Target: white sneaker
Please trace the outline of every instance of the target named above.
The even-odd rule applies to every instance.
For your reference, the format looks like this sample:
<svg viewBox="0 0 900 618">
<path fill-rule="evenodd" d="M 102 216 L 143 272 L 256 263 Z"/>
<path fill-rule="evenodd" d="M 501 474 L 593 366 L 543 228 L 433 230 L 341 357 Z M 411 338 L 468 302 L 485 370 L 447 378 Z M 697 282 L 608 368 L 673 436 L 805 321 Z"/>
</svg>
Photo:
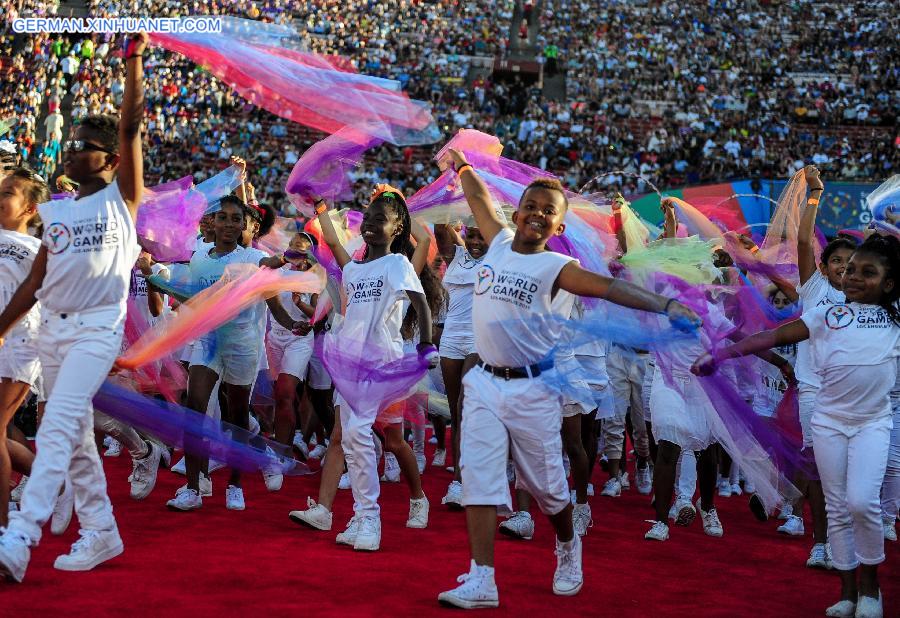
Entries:
<svg viewBox="0 0 900 618">
<path fill-rule="evenodd" d="M 429 438 L 428 443 L 428 444 L 432 445 L 436 445 L 437 444 L 437 440 L 436 436 L 433 435 Z"/>
<path fill-rule="evenodd" d="M 877 598 L 859 595 L 855 614 L 855 618 L 883 618 L 883 604 L 880 590 Z"/>
<path fill-rule="evenodd" d="M 884 535 L 884 539 L 888 541 L 895 542 L 899 539 L 898 538 L 894 519 L 887 518 L 883 518 Z"/>
<path fill-rule="evenodd" d="M 281 460 L 271 448 L 267 446 L 266 453 L 272 462 L 262 469 L 262 473 L 267 490 L 271 492 L 279 491 L 282 488 L 284 477 L 283 473 L 284 467 Z"/>
<path fill-rule="evenodd" d="M 327 449 L 324 445 L 318 444 L 308 453 L 308 459 L 321 459 L 325 454 Z"/>
<path fill-rule="evenodd" d="M 28 476 L 22 475 L 20 482 L 16 486 L 10 493 L 10 501 L 17 503 L 21 501 L 21 498 L 28 480 Z"/>
<path fill-rule="evenodd" d="M 739 496 L 743 494 L 741 487 L 739 483 L 732 483 L 731 488 L 731 495 L 735 496 Z"/>
<path fill-rule="evenodd" d="M 855 618 L 857 604 L 849 600 L 842 600 L 826 609 L 825 615 L 832 618 Z"/>
<path fill-rule="evenodd" d="M 249 433 L 253 436 L 259 435 L 261 428 L 260 424 L 253 414 L 250 414 L 249 417 L 248 427 Z"/>
<path fill-rule="evenodd" d="M 130 493 L 132 499 L 141 500 L 147 497 L 152 491 L 155 486 L 162 457 L 162 448 L 154 442 L 147 441 L 149 452 L 143 459 L 132 459 L 133 469 L 130 479 L 131 488 Z"/>
<path fill-rule="evenodd" d="M 295 432 L 292 443 L 293 448 L 300 454 L 303 459 L 308 459 L 310 456 L 310 452 L 308 447 L 306 443 L 303 438 L 302 432 L 296 430 Z"/>
<path fill-rule="evenodd" d="M 186 460 L 185 457 L 183 457 L 168 469 L 173 473 L 182 475 L 186 475 Z"/>
<path fill-rule="evenodd" d="M 63 493 L 58 497 L 51 516 L 51 533 L 54 535 L 62 535 L 68 527 L 71 521 L 74 509 L 74 490 L 68 478 L 65 481 Z"/>
<path fill-rule="evenodd" d="M 594 486 L 592 483 L 588 483 L 587 490 L 587 494 L 590 498 L 595 496 L 595 491 Z"/>
<path fill-rule="evenodd" d="M 518 511 L 499 525 L 499 532 L 512 538 L 527 540 L 531 540 L 533 537 L 535 526 L 534 522 L 529 512 L 525 511 Z"/>
<path fill-rule="evenodd" d="M 704 530 L 705 534 L 714 537 L 722 537 L 724 532 L 715 507 L 711 508 L 708 512 L 703 510 L 701 507 L 701 502 L 698 498 L 697 507 L 701 515 Z"/>
<path fill-rule="evenodd" d="M 432 466 L 437 467 L 441 467 L 445 466 L 446 460 L 446 449 L 437 449 L 432 460 Z"/>
<path fill-rule="evenodd" d="M 601 492 L 601 496 L 612 497 L 620 497 L 622 490 L 622 486 L 620 480 L 617 478 L 611 478 L 607 480 Z"/>
<path fill-rule="evenodd" d="M 361 551 L 376 551 L 380 548 L 381 532 L 381 522 L 379 517 L 375 515 L 365 515 L 360 517 L 360 521 L 354 544 L 354 550 Z"/>
<path fill-rule="evenodd" d="M 777 533 L 793 536 L 804 536 L 805 532 L 804 523 L 801 517 L 791 515 L 786 522 L 777 528 Z"/>
<path fill-rule="evenodd" d="M 410 500 L 410 506 L 408 520 L 405 527 L 417 529 L 422 529 L 427 528 L 429 512 L 429 503 L 426 497 Z"/>
<path fill-rule="evenodd" d="M 183 487 L 178 490 L 174 498 L 168 501 L 166 505 L 170 510 L 185 511 L 189 511 L 198 509 L 202 507 L 202 498 L 196 490 Z"/>
<path fill-rule="evenodd" d="M 833 568 L 829 555 L 827 544 L 821 543 L 816 543 L 812 548 L 808 559 L 805 565 L 810 568 L 819 568 L 829 570 Z"/>
<path fill-rule="evenodd" d="M 591 508 L 589 504 L 575 504 L 573 508 L 573 524 L 575 531 L 578 536 L 586 536 L 588 528 L 592 526 Z"/>
<path fill-rule="evenodd" d="M 242 488 L 231 485 L 228 485 L 226 492 L 226 509 L 233 510 L 245 510 L 245 503 Z"/>
<path fill-rule="evenodd" d="M 298 510 L 289 512 L 289 518 L 296 523 L 310 527 L 318 530 L 327 531 L 331 530 L 333 518 L 333 514 L 328 509 L 322 505 L 318 504 L 312 499 L 308 497 L 306 510 Z"/>
<path fill-rule="evenodd" d="M 465 609 L 488 608 L 494 608 L 499 606 L 498 590 L 494 578 L 494 568 L 476 565 L 473 559 L 469 572 L 458 577 L 457 580 L 461 585 L 451 590 L 440 593 L 437 600 L 443 605 L 457 607 Z"/>
<path fill-rule="evenodd" d="M 54 561 L 54 568 L 65 571 L 88 571 L 104 562 L 122 554 L 125 549 L 117 529 L 108 530 L 79 530 L 80 539 L 72 545 L 69 554 L 61 555 Z"/>
<path fill-rule="evenodd" d="M 461 503 L 462 497 L 462 484 L 458 481 L 455 480 L 450 483 L 446 494 L 442 499 L 442 503 L 452 509 L 461 509 L 462 507 Z"/>
<path fill-rule="evenodd" d="M 652 490 L 652 478 L 649 464 L 642 468 L 637 468 L 635 475 L 635 482 L 638 493 L 642 495 L 649 495 Z"/>
<path fill-rule="evenodd" d="M 730 497 L 732 492 L 731 484 L 728 479 L 721 479 L 718 483 L 718 495 L 721 497 Z"/>
<path fill-rule="evenodd" d="M 199 495 L 202 497 L 211 497 L 213 493 L 212 488 L 212 480 L 201 472 L 199 479 Z M 176 493 L 186 490 L 188 487 L 187 483 L 178 489 Z"/>
<path fill-rule="evenodd" d="M 121 445 L 118 441 L 113 438 L 110 438 L 110 442 L 108 447 L 104 454 L 104 457 L 120 457 L 122 449 Z"/>
<path fill-rule="evenodd" d="M 104 448 L 109 448 L 112 438 L 111 436 L 105 434 L 102 444 Z"/>
<path fill-rule="evenodd" d="M 30 541 L 25 535 L 3 528 L 0 532 L 0 576 L 16 582 L 22 582 L 30 559 Z"/>
<path fill-rule="evenodd" d="M 653 524 L 650 530 L 646 533 L 644 538 L 647 540 L 666 541 L 669 537 L 669 526 L 664 522 L 651 520 Z"/>
<path fill-rule="evenodd" d="M 743 490 L 745 494 L 751 495 L 757 492 L 754 484 L 749 480 L 745 479 L 744 481 Z"/>
<path fill-rule="evenodd" d="M 399 464 L 395 456 L 391 453 L 387 452 L 384 456 L 384 473 L 380 480 L 383 482 L 399 483 L 400 479 L 400 469 Z"/>
<path fill-rule="evenodd" d="M 349 476 L 349 473 L 345 472 L 341 476 L 339 480 L 338 489 L 342 490 L 346 490 L 351 488 L 351 484 Z"/>
<path fill-rule="evenodd" d="M 620 483 L 623 490 L 630 489 L 631 485 L 629 479 L 629 475 L 628 471 L 623 473 L 620 473 L 619 478 Z"/>
<path fill-rule="evenodd" d="M 572 596 L 578 593 L 583 585 L 582 558 L 582 545 L 580 536 L 576 534 L 570 542 L 562 544 L 557 537 L 555 552 L 557 559 L 557 566 L 553 580 L 553 591 L 556 595 L 565 596 Z M 564 545 L 570 546 L 566 549 Z"/>
<path fill-rule="evenodd" d="M 793 510 L 792 505 L 788 504 L 782 505 L 782 507 L 778 515 L 778 520 L 788 520 L 793 514 Z"/>
<path fill-rule="evenodd" d="M 696 507 L 688 501 L 683 502 L 676 502 L 676 509 L 675 524 L 681 526 L 689 526 L 695 519 L 697 512 Z"/>
<path fill-rule="evenodd" d="M 420 475 L 424 473 L 427 463 L 426 457 L 424 453 L 415 453 L 415 457 Z"/>
<path fill-rule="evenodd" d="M 354 546 L 358 532 L 360 521 L 357 516 L 353 516 L 349 521 L 344 532 L 340 533 L 336 536 L 336 543 L 352 546 Z"/>
</svg>

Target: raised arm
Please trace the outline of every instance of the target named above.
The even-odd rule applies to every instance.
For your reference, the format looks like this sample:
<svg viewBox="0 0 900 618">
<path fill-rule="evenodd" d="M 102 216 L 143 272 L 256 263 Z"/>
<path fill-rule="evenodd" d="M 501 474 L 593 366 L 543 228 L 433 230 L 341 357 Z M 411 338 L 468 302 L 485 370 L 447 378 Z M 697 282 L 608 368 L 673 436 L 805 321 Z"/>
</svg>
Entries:
<svg viewBox="0 0 900 618">
<path fill-rule="evenodd" d="M 464 246 L 464 243 L 458 231 L 450 225 L 446 224 L 435 224 L 434 229 L 434 233 L 437 244 L 438 250 L 443 260 L 449 265 L 455 257 L 455 250 L 456 246 Z"/>
<path fill-rule="evenodd" d="M 674 202 L 669 198 L 665 198 L 661 204 L 661 209 L 664 214 L 664 227 L 663 234 L 664 238 L 677 238 L 677 220 Z"/>
<path fill-rule="evenodd" d="M 315 202 L 315 206 L 317 214 L 317 219 L 321 227 L 323 238 L 334 256 L 339 268 L 342 268 L 351 261 L 351 257 L 343 246 L 334 227 L 333 222 L 329 213 L 327 204 L 324 199 L 318 198 Z"/>
<path fill-rule="evenodd" d="M 245 160 L 236 156 L 232 156 L 230 159 L 230 165 L 238 167 L 241 171 L 241 183 L 234 191 L 236 197 L 241 200 L 244 204 L 248 204 L 250 200 L 248 193 L 247 173 L 246 170 L 247 165 Z"/>
<path fill-rule="evenodd" d="M 601 298 L 618 305 L 650 312 L 666 314 L 672 324 L 681 330 L 692 330 L 701 324 L 701 320 L 693 311 L 676 300 L 660 295 L 628 282 L 604 276 L 582 268 L 573 260 L 563 267 L 556 281 L 558 287 L 575 295 Z"/>
<path fill-rule="evenodd" d="M 432 238 L 425 226 L 415 219 L 411 219 L 411 235 L 416 242 L 416 246 L 411 261 L 413 267 L 417 275 L 420 275 L 428 263 L 428 256 Z"/>
<path fill-rule="evenodd" d="M 31 271 L 13 295 L 5 309 L 0 314 L 0 343 L 6 334 L 36 303 L 36 293 L 41 287 L 46 273 L 47 259 L 47 248 L 42 244 L 32 265 Z"/>
<path fill-rule="evenodd" d="M 144 192 L 142 142 L 141 128 L 144 109 L 143 70 L 143 60 L 142 55 L 150 39 L 146 32 L 141 32 L 130 37 L 126 47 L 126 78 L 119 124 L 119 151 L 120 157 L 117 176 L 119 190 L 132 216 L 136 221 L 138 209 Z"/>
<path fill-rule="evenodd" d="M 801 217 L 798 233 L 798 267 L 801 286 L 815 273 L 817 267 L 815 261 L 814 249 L 815 227 L 818 208 L 818 202 L 824 191 L 824 186 L 819 176 L 819 170 L 813 166 L 808 166 L 803 169 L 809 192 L 809 199 Z"/>
<path fill-rule="evenodd" d="M 497 217 L 493 205 L 493 201 L 487 187 L 459 150 L 449 149 L 448 155 L 458 173 L 465 197 L 486 242 L 489 245 L 497 234 L 504 228 L 503 222 Z"/>
<path fill-rule="evenodd" d="M 613 227 L 622 256 L 626 255 L 628 250 L 627 243 L 627 238 L 624 229 L 622 213 L 622 208 L 625 203 L 624 197 L 619 194 L 617 194 L 612 203 Z"/>
</svg>

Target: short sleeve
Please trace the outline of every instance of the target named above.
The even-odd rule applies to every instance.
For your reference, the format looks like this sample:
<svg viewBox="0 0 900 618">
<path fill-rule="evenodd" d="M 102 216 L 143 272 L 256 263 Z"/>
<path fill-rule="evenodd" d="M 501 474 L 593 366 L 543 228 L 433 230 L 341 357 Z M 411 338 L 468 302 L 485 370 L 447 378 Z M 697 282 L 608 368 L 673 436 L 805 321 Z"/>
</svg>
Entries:
<svg viewBox="0 0 900 618">
<path fill-rule="evenodd" d="M 420 280 L 408 259 L 401 255 L 397 255 L 392 263 L 389 275 L 389 280 L 392 286 L 399 295 L 407 291 L 415 292 L 425 294 Z"/>
<path fill-rule="evenodd" d="M 42 222 L 44 222 L 44 232 L 41 237 L 41 243 L 49 248 L 47 236 L 47 230 L 49 223 L 52 223 L 56 219 L 55 214 L 55 208 L 57 204 L 51 201 L 40 204 L 37 207 L 38 213 Z"/>
<path fill-rule="evenodd" d="M 812 338 L 814 333 L 820 330 L 824 322 L 824 312 L 831 308 L 829 305 L 824 307 L 815 307 L 801 314 L 800 318 L 807 327 Z"/>
<path fill-rule="evenodd" d="M 816 270 L 810 278 L 798 288 L 798 293 L 802 302 L 807 302 L 811 299 L 817 299 L 822 297 L 827 290 L 823 287 L 830 285 L 820 271 Z"/>
<path fill-rule="evenodd" d="M 489 247 L 489 251 L 494 250 L 505 244 L 511 244 L 514 237 L 513 232 L 507 228 L 503 228 L 496 234 Z"/>
</svg>

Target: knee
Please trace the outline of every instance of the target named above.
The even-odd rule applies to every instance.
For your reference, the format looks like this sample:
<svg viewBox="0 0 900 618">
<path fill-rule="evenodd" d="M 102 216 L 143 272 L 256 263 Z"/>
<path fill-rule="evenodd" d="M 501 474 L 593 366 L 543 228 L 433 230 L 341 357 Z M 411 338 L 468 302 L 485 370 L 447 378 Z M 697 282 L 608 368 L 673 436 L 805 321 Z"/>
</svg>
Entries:
<svg viewBox="0 0 900 618">
<path fill-rule="evenodd" d="M 867 492 L 862 488 L 855 488 L 851 490 L 848 486 L 847 507 L 850 515 L 854 520 L 859 519 L 863 519 L 873 515 L 877 517 L 880 513 L 880 501 L 878 492 Z"/>
<path fill-rule="evenodd" d="M 296 394 L 296 385 L 280 380 L 276 382 L 274 392 L 277 402 L 282 405 L 292 405 Z"/>
<path fill-rule="evenodd" d="M 343 434 L 341 442 L 345 450 L 350 450 L 355 446 L 359 446 L 371 444 L 372 436 L 372 427 L 362 423 L 352 423 L 343 428 Z"/>
<path fill-rule="evenodd" d="M 658 443 L 658 449 L 657 453 L 656 464 L 662 466 L 676 466 L 680 452 L 679 446 L 663 441 Z"/>
<path fill-rule="evenodd" d="M 386 450 L 395 454 L 408 444 L 404 441 L 400 432 L 386 432 L 384 445 Z"/>
</svg>

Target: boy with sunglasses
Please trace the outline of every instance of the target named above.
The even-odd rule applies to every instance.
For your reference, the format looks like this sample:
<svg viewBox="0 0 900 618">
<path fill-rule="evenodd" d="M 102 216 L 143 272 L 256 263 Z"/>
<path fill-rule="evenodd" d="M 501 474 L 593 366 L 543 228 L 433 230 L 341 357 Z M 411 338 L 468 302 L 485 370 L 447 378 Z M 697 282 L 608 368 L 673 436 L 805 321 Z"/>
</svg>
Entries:
<svg viewBox="0 0 900 618">
<path fill-rule="evenodd" d="M 21 583 L 30 560 L 30 548 L 39 544 L 43 524 L 49 519 L 66 475 L 74 486 L 76 510 L 82 529 L 69 554 L 58 557 L 54 565 L 59 570 L 86 571 L 122 553 L 123 547 L 106 490 L 106 481 L 94 441 L 91 399 L 108 374 L 120 349 L 131 271 L 139 252 L 134 224 L 144 188 L 141 126 L 144 106 L 142 53 L 149 40 L 143 32 L 125 42 L 126 83 L 120 118 L 95 116 L 84 119 L 64 149 L 64 174 L 79 184 L 77 198 L 47 202 L 37 207 L 46 231 L 31 271 L 0 316 L 0 338 L 39 300 L 43 308 L 39 340 L 44 386 L 49 395 L 43 420 L 37 435 L 37 455 L 18 512 L 11 514 L 9 526 L 0 538 L 0 573 Z"/>
</svg>

